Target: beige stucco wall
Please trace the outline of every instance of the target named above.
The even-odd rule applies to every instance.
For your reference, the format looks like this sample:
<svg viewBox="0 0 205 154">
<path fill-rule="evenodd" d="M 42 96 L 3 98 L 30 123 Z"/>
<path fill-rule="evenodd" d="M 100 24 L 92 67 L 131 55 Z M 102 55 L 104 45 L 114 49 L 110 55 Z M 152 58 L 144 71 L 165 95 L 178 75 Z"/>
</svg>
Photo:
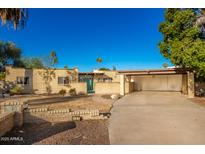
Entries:
<svg viewBox="0 0 205 154">
<path fill-rule="evenodd" d="M 29 77 L 29 84 L 27 85 L 21 85 L 22 89 L 23 87 L 23 92 L 26 93 L 31 93 L 32 91 L 32 87 L 33 83 L 32 76 L 33 76 L 32 69 L 15 68 L 10 67 L 6 67 L 6 84 L 10 84 L 11 86 L 16 84 L 17 77 Z"/>
<path fill-rule="evenodd" d="M 188 90 L 188 97 L 190 98 L 194 98 L 195 94 L 195 86 L 194 73 L 193 72 L 189 72 L 188 70 L 187 75 L 187 81 L 188 85 L 187 83 L 188 87 L 187 85 L 188 89 L 187 92 Z"/>
<path fill-rule="evenodd" d="M 29 85 L 23 85 L 24 91 L 22 92 L 27 93 L 36 93 L 38 94 L 47 93 L 46 88 L 45 79 L 44 81 L 42 73 L 46 71 L 42 69 L 30 69 L 16 68 L 8 67 L 6 68 L 7 70 L 6 81 L 12 83 L 12 84 L 16 84 L 16 80 L 18 76 L 21 77 L 29 77 Z M 87 84 L 85 83 L 78 83 L 78 81 L 72 81 L 72 83 L 68 85 L 59 85 L 58 82 L 58 77 L 64 77 L 68 76 L 68 71 L 67 69 L 56 69 L 54 74 L 55 74 L 50 82 L 51 93 L 57 93 L 62 89 L 68 90 L 67 91 L 67 92 L 72 88 L 76 88 L 77 93 L 81 92 L 86 93 L 87 93 Z M 78 79 L 78 73 L 75 73 L 75 78 Z M 72 74 L 74 71 L 75 70 L 69 70 Z"/>
<path fill-rule="evenodd" d="M 120 81 L 120 77 L 117 73 L 117 71 L 104 71 L 105 75 L 106 75 L 112 78 L 113 79 L 112 82 L 119 82 Z"/>
<path fill-rule="evenodd" d="M 187 74 L 183 74 L 182 77 L 182 94 L 188 94 L 188 83 Z"/>
<path fill-rule="evenodd" d="M 177 74 L 175 75 L 147 75 L 133 76 L 132 78 L 134 81 L 135 82 L 134 89 L 138 91 L 141 90 L 159 90 L 164 91 L 162 90 L 169 91 L 182 91 L 182 74 Z"/>
<path fill-rule="evenodd" d="M 120 82 L 120 77 L 117 71 L 98 71 L 96 72 L 103 73 L 108 76 L 112 78 L 112 82 Z M 97 77 L 96 79 L 94 75 L 94 82 L 97 82 Z"/>
<path fill-rule="evenodd" d="M 68 91 L 72 88 L 76 88 L 77 93 L 82 92 L 86 93 L 87 91 L 87 84 L 82 82 L 80 83 L 75 81 L 68 85 L 62 85 L 58 84 L 58 77 L 65 77 L 69 74 L 67 74 L 67 70 L 63 70 L 64 69 L 60 70 L 55 70 L 55 75 L 51 81 L 50 84 L 51 89 L 51 93 L 57 93 L 62 89 L 64 89 Z M 46 93 L 46 87 L 45 80 L 43 80 L 43 76 L 41 74 L 46 70 L 34 69 L 33 74 L 33 79 L 34 81 L 33 88 L 36 94 L 37 93 Z M 76 73 L 76 78 L 78 78 L 77 75 Z M 71 71 L 72 73 L 72 70 Z"/>
<path fill-rule="evenodd" d="M 130 93 L 134 91 L 134 82 L 125 82 L 125 94 L 126 94 Z"/>
<path fill-rule="evenodd" d="M 94 89 L 96 94 L 119 94 L 120 92 L 120 84 L 119 82 L 115 82 L 105 83 L 98 82 L 94 83 Z"/>
</svg>

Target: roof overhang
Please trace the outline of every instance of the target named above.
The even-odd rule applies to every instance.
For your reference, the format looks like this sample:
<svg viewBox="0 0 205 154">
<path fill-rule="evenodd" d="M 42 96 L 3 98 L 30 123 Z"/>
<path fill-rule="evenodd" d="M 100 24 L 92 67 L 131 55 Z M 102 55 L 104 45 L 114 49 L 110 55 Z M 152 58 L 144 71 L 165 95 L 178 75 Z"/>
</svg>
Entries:
<svg viewBox="0 0 205 154">
<path fill-rule="evenodd" d="M 95 74 L 99 75 L 103 75 L 105 73 L 92 72 L 80 72 L 77 74 L 82 75 L 97 75 Z"/>
<path fill-rule="evenodd" d="M 119 70 L 118 73 L 121 74 L 133 76 L 134 75 L 162 75 L 177 74 L 187 74 L 187 70 L 179 68 L 172 68 L 170 69 L 158 69 L 142 70 Z"/>
</svg>

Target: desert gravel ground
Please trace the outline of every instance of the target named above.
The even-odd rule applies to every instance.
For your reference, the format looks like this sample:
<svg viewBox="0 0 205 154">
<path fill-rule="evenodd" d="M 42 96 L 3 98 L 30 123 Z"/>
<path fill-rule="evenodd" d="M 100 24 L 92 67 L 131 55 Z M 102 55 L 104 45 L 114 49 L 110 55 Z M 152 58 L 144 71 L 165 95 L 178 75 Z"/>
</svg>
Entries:
<svg viewBox="0 0 205 154">
<path fill-rule="evenodd" d="M 73 122 L 57 123 L 53 124 L 49 123 L 26 125 L 25 125 L 21 128 L 17 128 L 6 134 L 3 138 L 9 138 L 12 140 L 8 141 L 0 141 L 0 144 L 21 144 L 19 145 L 26 144 L 50 144 L 56 144 L 65 145 L 69 144 L 84 145 L 90 144 L 101 145 L 106 145 L 110 143 L 109 138 L 107 126 L 108 124 L 107 120 L 88 120 L 86 121 L 79 121 Z"/>
<path fill-rule="evenodd" d="M 65 97 L 45 99 L 31 101 L 29 104 L 29 108 L 42 108 L 46 107 L 50 109 L 50 110 L 55 109 L 69 109 L 73 110 L 88 109 L 97 109 L 101 112 L 108 112 L 110 111 L 115 100 L 110 98 L 110 95 L 87 95 L 89 96 L 71 97 Z"/>
<path fill-rule="evenodd" d="M 191 101 L 205 107 L 205 97 L 196 97 L 189 100 L 191 100 Z"/>
</svg>

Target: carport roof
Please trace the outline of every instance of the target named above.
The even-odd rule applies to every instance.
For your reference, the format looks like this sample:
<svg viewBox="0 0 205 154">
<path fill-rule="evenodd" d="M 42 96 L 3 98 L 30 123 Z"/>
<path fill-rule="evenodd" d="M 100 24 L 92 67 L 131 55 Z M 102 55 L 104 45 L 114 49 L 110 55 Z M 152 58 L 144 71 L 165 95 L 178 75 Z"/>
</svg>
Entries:
<svg viewBox="0 0 205 154">
<path fill-rule="evenodd" d="M 163 75 L 174 74 L 186 74 L 187 72 L 187 70 L 180 68 L 171 68 L 169 69 L 155 69 L 139 70 L 119 70 L 118 72 L 119 74 L 132 75 L 161 75 L 165 74 Z"/>
</svg>

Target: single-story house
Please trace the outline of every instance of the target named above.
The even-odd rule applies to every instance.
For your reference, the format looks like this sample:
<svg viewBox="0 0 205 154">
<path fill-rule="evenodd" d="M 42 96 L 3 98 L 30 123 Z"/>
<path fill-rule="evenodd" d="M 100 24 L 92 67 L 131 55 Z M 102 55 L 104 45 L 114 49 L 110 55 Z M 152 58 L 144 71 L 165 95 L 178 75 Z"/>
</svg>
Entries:
<svg viewBox="0 0 205 154">
<path fill-rule="evenodd" d="M 68 90 L 72 88 L 76 89 L 77 93 L 83 92 L 84 93 L 109 94 L 117 93 L 116 94 L 124 95 L 133 91 L 140 91 L 144 90 L 157 91 L 168 91 L 181 92 L 184 94 L 188 94 L 189 97 L 194 97 L 194 72 L 188 71 L 178 68 L 147 70 L 129 70 L 107 71 L 101 71 L 95 70 L 92 72 L 81 72 L 76 68 L 72 69 L 57 69 L 53 70 L 54 74 L 49 82 L 50 92 L 53 93 L 58 93 L 62 89 Z M 40 94 L 42 93 L 46 93 L 47 89 L 45 77 L 46 70 L 42 69 L 28 69 L 20 68 L 6 67 L 6 71 L 7 73 L 6 78 L 6 82 L 21 85 L 23 88 L 25 93 L 36 93 Z"/>
<path fill-rule="evenodd" d="M 86 83 L 82 82 L 78 82 L 78 68 L 68 69 L 63 68 L 61 69 L 53 69 L 49 70 L 43 69 L 32 69 L 16 68 L 12 67 L 8 66 L 10 67 L 6 67 L 6 84 L 9 85 L 18 85 L 22 87 L 24 93 L 33 93 L 40 94 L 47 93 L 49 89 L 49 93 L 57 93 L 62 89 L 68 90 L 72 88 L 75 88 L 77 92 L 87 93 L 87 87 Z"/>
</svg>

